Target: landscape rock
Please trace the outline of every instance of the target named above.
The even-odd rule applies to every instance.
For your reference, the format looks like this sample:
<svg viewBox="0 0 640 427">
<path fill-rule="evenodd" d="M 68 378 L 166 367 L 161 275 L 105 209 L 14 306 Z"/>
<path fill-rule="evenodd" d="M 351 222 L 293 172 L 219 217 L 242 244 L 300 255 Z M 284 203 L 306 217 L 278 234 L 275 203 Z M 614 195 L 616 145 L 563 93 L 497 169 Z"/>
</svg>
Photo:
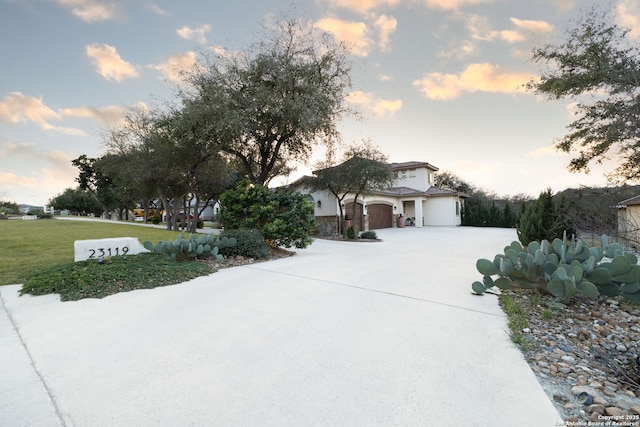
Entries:
<svg viewBox="0 0 640 427">
<path fill-rule="evenodd" d="M 523 305 L 527 318 L 529 348 L 523 352 L 533 372 L 566 424 L 573 422 L 577 425 L 604 425 L 601 416 L 622 416 L 632 414 L 640 415 L 640 362 L 635 361 L 640 353 L 640 309 L 625 300 L 601 297 L 593 301 L 581 295 L 575 295 L 570 305 L 556 306 L 553 297 L 513 290 L 502 292 L 508 294 L 514 302 Z M 543 319 L 542 313 L 545 308 L 557 307 L 546 311 Z M 640 421 L 631 426 L 640 427 Z"/>
</svg>

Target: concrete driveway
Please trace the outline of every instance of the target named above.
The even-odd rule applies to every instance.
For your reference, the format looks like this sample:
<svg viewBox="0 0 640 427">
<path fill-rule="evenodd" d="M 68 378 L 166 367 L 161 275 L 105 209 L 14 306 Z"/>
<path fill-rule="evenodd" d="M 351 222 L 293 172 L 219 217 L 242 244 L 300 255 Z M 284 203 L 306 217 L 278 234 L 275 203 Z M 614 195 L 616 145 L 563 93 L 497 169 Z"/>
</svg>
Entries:
<svg viewBox="0 0 640 427">
<path fill-rule="evenodd" d="M 18 297 L 19 285 L 0 287 L 0 426 L 410 426 L 555 427 L 563 423 L 519 351 L 510 341 L 506 321 L 494 295 L 472 296 L 469 284 L 478 278 L 474 262 L 481 257 L 491 257 L 516 238 L 514 230 L 461 228 L 406 228 L 377 231 L 382 243 L 352 243 L 318 240 L 294 257 L 225 270 L 175 286 L 125 293 L 104 298 L 60 303 L 58 295 Z"/>
</svg>

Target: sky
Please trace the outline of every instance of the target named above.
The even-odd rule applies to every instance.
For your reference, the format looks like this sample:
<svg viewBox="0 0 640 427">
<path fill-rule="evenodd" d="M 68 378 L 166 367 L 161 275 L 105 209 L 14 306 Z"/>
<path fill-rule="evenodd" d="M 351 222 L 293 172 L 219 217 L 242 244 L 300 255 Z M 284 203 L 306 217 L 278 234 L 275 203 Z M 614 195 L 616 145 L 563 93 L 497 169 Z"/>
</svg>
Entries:
<svg viewBox="0 0 640 427">
<path fill-rule="evenodd" d="M 98 157 L 104 153 L 104 132 L 120 123 L 128 108 L 156 106 L 175 101 L 180 69 L 188 69 L 201 53 L 245 50 L 263 33 L 262 28 L 284 14 L 305 19 L 349 45 L 353 84 L 346 101 L 361 113 L 360 120 L 348 116 L 338 125 L 346 144 L 372 140 L 394 162 L 421 161 L 453 173 L 470 184 L 504 197 L 523 194 L 535 197 L 548 187 L 557 192 L 566 188 L 607 184 L 603 174 L 615 165 L 594 166 L 589 174 L 570 173 L 566 168 L 572 156 L 554 150 L 554 143 L 565 134 L 574 116 L 573 100 L 549 101 L 523 89 L 525 83 L 540 76 L 540 67 L 531 60 L 532 47 L 560 41 L 567 26 L 600 0 L 245 0 L 236 2 L 217 0 L 0 0 L 0 199 L 22 204 L 43 205 L 66 188 L 75 187 L 78 171 L 70 162 L 79 156 Z M 640 43 L 640 3 L 636 0 L 610 0 L 616 22 L 631 29 L 630 36 Z M 290 176 L 276 181 L 285 184 L 308 172 L 313 159 Z"/>
</svg>

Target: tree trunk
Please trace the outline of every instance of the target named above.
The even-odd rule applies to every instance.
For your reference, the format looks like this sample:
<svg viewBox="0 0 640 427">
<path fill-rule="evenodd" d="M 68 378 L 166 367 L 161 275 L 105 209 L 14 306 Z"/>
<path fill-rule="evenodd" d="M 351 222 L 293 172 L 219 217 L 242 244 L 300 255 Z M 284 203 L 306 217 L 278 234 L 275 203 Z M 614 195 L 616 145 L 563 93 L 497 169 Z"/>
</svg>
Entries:
<svg viewBox="0 0 640 427">
<path fill-rule="evenodd" d="M 357 206 L 357 199 L 360 193 L 356 193 L 354 199 L 354 201 L 352 205 L 352 224 L 354 231 L 354 238 L 355 240 L 358 236 L 361 220 L 363 218 L 356 218 Z M 364 210 L 364 206 L 363 204 L 363 208 Z M 364 213 L 363 211 L 362 214 Z"/>
<path fill-rule="evenodd" d="M 170 204 L 170 210 L 171 214 L 170 219 L 170 226 L 169 230 L 176 231 L 180 231 L 179 228 L 178 218 L 179 210 L 180 207 L 178 203 L 178 199 L 174 198 Z"/>
<path fill-rule="evenodd" d="M 143 211 L 143 223 L 146 224 L 147 222 L 148 215 L 149 211 L 149 201 L 146 197 L 142 199 Z"/>
<path fill-rule="evenodd" d="M 166 229 L 166 230 L 170 231 L 172 230 L 171 221 L 171 209 L 168 198 L 167 197 L 161 189 L 157 186 L 155 186 L 155 188 L 157 192 L 163 207 L 165 213 Z"/>
<path fill-rule="evenodd" d="M 192 233 L 196 233 L 197 231 L 197 224 L 199 216 L 199 199 L 197 195 L 196 195 L 189 200 L 189 211 L 190 213 L 192 201 L 195 201 L 195 206 L 194 210 L 193 219 L 190 219 L 188 223 L 189 225 L 189 232 Z"/>
</svg>

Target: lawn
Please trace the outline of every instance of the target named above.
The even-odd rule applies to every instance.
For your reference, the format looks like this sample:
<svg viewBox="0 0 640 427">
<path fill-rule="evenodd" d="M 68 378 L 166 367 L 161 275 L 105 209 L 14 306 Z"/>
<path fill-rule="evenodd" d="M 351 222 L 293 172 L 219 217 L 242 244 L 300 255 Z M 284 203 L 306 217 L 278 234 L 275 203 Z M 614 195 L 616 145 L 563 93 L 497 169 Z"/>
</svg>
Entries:
<svg viewBox="0 0 640 427">
<path fill-rule="evenodd" d="M 123 223 L 43 219 L 30 221 L 12 220 L 6 220 L 0 221 L 0 285 L 15 284 L 22 284 L 30 277 L 43 269 L 74 262 L 74 241 L 78 240 L 117 237 L 137 237 L 142 244 L 146 239 L 155 242 L 176 237 L 179 233 L 156 228 L 139 226 Z"/>
</svg>

